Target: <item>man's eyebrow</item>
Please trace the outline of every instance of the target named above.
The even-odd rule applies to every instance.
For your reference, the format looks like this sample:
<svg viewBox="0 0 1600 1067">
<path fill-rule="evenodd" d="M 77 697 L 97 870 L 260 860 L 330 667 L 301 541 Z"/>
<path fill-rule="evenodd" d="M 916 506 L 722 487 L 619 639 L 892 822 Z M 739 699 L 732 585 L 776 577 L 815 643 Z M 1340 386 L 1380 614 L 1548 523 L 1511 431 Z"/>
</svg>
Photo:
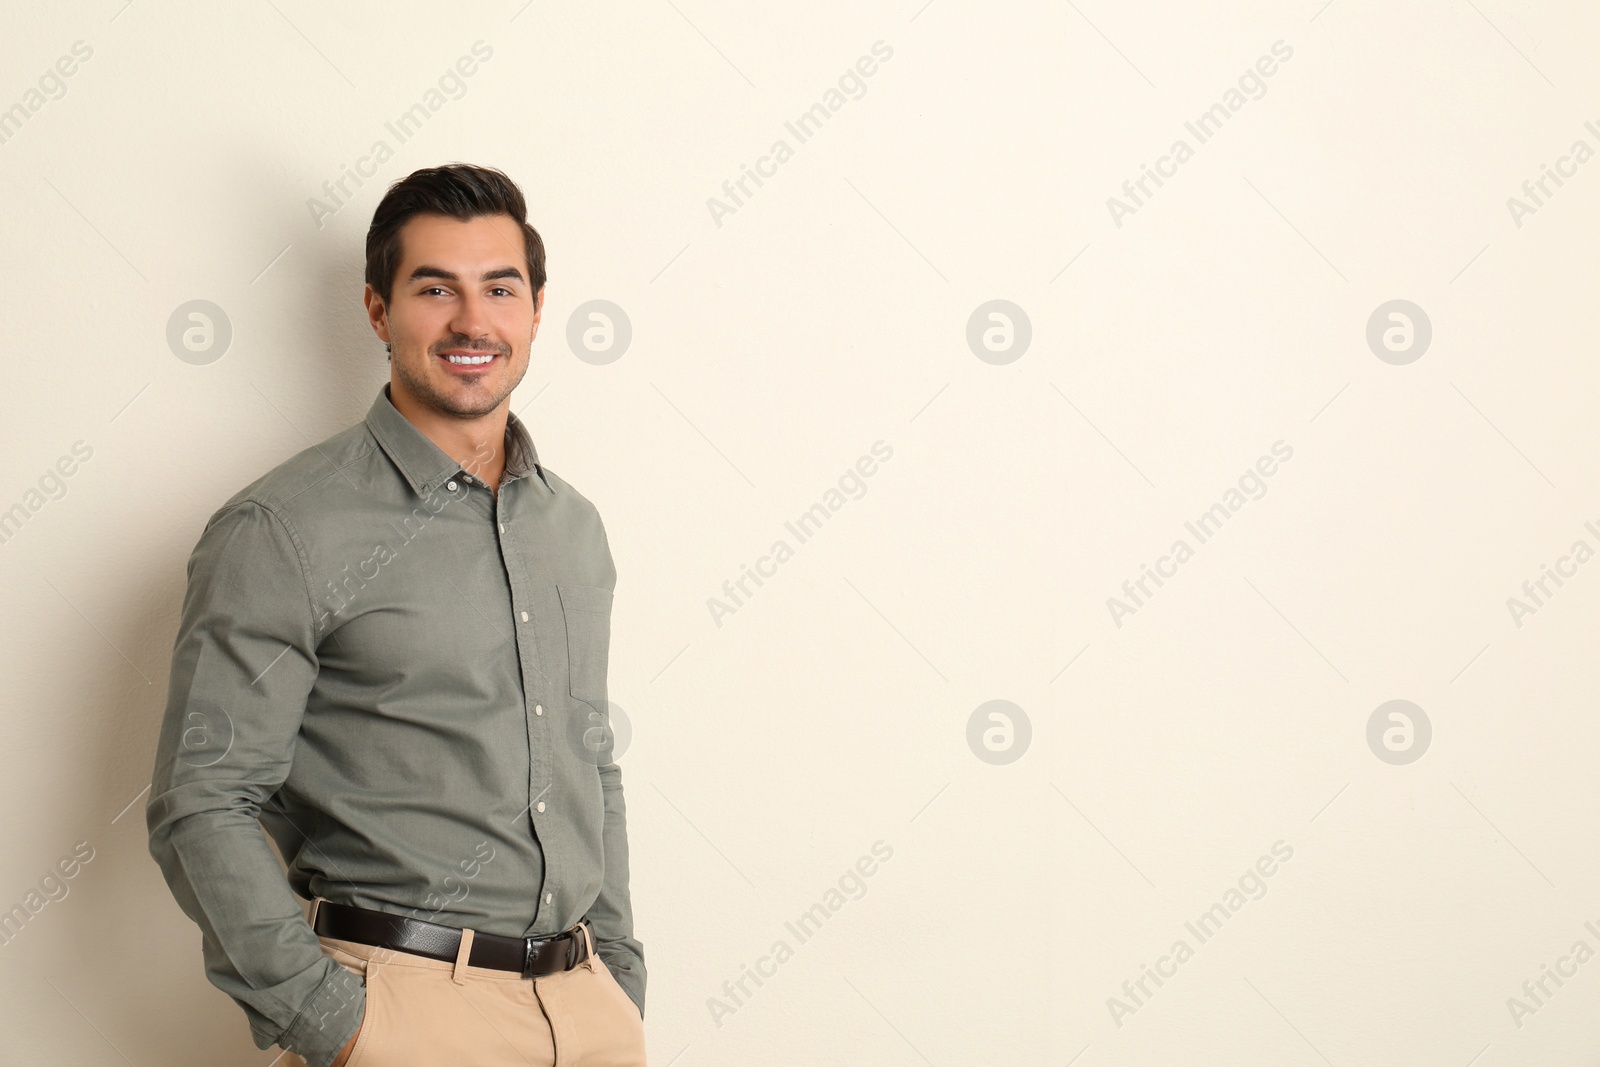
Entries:
<svg viewBox="0 0 1600 1067">
<path fill-rule="evenodd" d="M 408 277 L 406 281 L 411 282 L 426 278 L 432 278 L 452 282 L 459 282 L 460 278 L 455 273 L 433 265 L 423 264 L 415 268 Z M 519 280 L 525 280 L 522 271 L 515 267 L 507 266 L 484 272 L 479 279 L 484 282 L 493 280 L 513 278 Z"/>
</svg>

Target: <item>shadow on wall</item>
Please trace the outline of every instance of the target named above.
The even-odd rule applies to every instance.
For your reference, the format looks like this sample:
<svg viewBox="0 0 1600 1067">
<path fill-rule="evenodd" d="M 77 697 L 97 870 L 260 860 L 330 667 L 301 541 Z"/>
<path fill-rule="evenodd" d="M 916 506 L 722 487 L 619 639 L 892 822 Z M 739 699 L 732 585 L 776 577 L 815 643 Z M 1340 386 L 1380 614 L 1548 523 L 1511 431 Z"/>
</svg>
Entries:
<svg viewBox="0 0 1600 1067">
<path fill-rule="evenodd" d="M 186 583 L 186 561 L 209 516 L 232 494 L 278 463 L 361 420 L 389 373 L 384 350 L 367 324 L 362 302 L 365 228 L 384 187 L 371 184 L 351 210 L 319 231 L 308 222 L 302 199 L 285 200 L 286 184 L 314 189 L 321 179 L 308 173 L 292 184 L 263 181 L 282 160 L 265 160 L 241 143 L 236 187 L 239 212 L 228 273 L 197 284 L 231 319 L 232 341 L 219 360 L 230 374 L 228 392 L 195 388 L 192 402 L 218 404 L 276 444 L 264 463 L 259 451 L 243 457 L 225 440 L 197 442 L 209 484 L 227 486 L 212 499 L 171 495 L 156 547 L 118 564 L 130 578 L 95 604 L 94 624 L 109 641 L 88 642 L 72 629 L 78 669 L 59 681 L 64 705 L 97 710 L 81 726 L 79 758 L 88 764 L 87 796 L 78 797 L 93 831 L 80 833 L 97 852 L 47 928 L 25 930 L 22 940 L 37 939 L 35 963 L 61 988 L 40 987 L 66 1031 L 40 1033 L 38 1046 L 56 1055 L 111 1043 L 136 1061 L 202 1066 L 268 1061 L 272 1054 L 255 1049 L 242 1011 L 205 979 L 199 930 L 177 905 L 148 851 L 144 809 L 167 692 L 167 675 Z M 183 370 L 200 377 L 214 368 L 196 363 Z M 77 620 L 62 620 L 62 638 Z"/>
</svg>

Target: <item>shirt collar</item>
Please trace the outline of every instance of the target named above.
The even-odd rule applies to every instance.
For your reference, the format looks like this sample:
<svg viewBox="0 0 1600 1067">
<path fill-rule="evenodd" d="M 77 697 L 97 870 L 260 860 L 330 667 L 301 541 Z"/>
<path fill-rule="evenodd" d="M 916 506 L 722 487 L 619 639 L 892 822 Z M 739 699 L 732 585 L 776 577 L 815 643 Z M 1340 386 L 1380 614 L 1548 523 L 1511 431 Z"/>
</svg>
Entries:
<svg viewBox="0 0 1600 1067">
<path fill-rule="evenodd" d="M 439 448 L 393 406 L 387 383 L 382 386 L 365 419 L 370 432 L 416 493 L 426 497 L 448 480 L 463 472 L 462 465 Z M 501 484 L 520 479 L 535 470 L 547 490 L 553 491 L 524 423 L 513 413 L 508 413 L 505 443 L 505 469 Z"/>
</svg>

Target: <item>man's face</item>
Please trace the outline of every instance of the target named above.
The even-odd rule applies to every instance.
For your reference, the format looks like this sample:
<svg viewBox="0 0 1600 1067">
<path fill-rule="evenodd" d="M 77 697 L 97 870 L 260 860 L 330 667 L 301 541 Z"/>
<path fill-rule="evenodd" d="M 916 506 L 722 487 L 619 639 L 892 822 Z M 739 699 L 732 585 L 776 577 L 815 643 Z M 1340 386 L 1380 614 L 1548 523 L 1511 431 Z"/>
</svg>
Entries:
<svg viewBox="0 0 1600 1067">
<path fill-rule="evenodd" d="M 445 216 L 427 214 L 411 217 L 400 230 L 402 257 L 387 306 L 369 284 L 364 297 L 371 323 L 378 336 L 391 345 L 392 389 L 441 414 L 474 419 L 491 413 L 504 402 L 527 371 L 531 343 L 537 331 L 544 294 L 533 295 L 528 278 L 523 233 L 509 215 L 481 216 L 464 222 Z"/>
</svg>

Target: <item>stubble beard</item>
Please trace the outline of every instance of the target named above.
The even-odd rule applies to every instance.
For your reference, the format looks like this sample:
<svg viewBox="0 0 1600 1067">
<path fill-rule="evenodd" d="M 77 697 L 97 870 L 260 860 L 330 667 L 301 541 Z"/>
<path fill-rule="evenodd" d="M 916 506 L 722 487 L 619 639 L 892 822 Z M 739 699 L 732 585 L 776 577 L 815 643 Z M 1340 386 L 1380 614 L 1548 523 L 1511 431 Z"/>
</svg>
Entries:
<svg viewBox="0 0 1600 1067">
<path fill-rule="evenodd" d="M 485 400 L 481 388 L 470 388 L 464 397 L 459 398 L 440 392 L 425 376 L 416 374 L 408 360 L 392 358 L 394 373 L 409 393 L 424 405 L 440 413 L 463 419 L 483 417 L 491 413 L 505 401 L 520 382 L 522 373 L 506 381 L 503 390 Z M 425 352 L 423 358 L 430 361 L 439 358 L 430 352 Z M 497 358 L 511 360 L 512 354 L 497 354 Z"/>
</svg>

